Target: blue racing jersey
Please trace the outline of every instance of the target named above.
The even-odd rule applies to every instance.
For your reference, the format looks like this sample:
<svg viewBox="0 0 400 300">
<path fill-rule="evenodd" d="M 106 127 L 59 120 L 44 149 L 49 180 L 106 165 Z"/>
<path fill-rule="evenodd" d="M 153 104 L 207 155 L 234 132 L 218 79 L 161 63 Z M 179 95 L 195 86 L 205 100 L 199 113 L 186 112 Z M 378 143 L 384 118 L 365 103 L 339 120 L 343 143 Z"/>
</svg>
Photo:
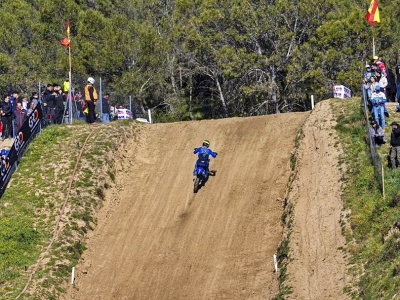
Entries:
<svg viewBox="0 0 400 300">
<path fill-rule="evenodd" d="M 198 159 L 201 161 L 208 161 L 208 159 L 210 155 L 215 158 L 217 156 L 215 152 L 214 152 L 210 149 L 204 146 L 203 146 L 195 149 L 193 153 L 196 154 L 198 154 Z"/>
</svg>

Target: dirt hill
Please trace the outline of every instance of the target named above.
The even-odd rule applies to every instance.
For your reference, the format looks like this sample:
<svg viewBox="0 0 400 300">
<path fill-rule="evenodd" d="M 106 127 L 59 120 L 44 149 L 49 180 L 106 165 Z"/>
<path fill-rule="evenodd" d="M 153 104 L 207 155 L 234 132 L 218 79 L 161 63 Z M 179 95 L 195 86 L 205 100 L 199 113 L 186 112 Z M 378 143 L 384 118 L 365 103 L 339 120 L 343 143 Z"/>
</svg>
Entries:
<svg viewBox="0 0 400 300">
<path fill-rule="evenodd" d="M 281 217 L 283 212 L 282 202 L 285 196 L 290 170 L 290 157 L 294 148 L 296 135 L 310 114 L 306 112 L 257 117 L 164 124 L 143 125 L 135 138 L 122 154 L 115 187 L 106 196 L 106 203 L 98 216 L 98 225 L 88 238 L 88 247 L 76 269 L 75 286 L 69 285 L 64 299 L 253 299 L 272 299 L 278 292 L 277 274 L 273 272 L 273 256 L 282 237 Z M 213 150 L 218 152 L 218 157 L 211 160 L 210 169 L 217 172 L 197 194 L 193 193 L 192 173 L 196 157 L 192 152 L 194 148 L 200 145 L 203 139 L 209 139 Z M 340 300 L 342 286 L 338 286 L 337 290 L 329 290 Z M 306 146 L 302 153 L 306 153 L 315 144 Z M 327 166 L 317 165 L 313 170 Z M 307 189 L 300 192 L 307 194 Z M 336 253 L 336 247 L 331 252 Z"/>
</svg>

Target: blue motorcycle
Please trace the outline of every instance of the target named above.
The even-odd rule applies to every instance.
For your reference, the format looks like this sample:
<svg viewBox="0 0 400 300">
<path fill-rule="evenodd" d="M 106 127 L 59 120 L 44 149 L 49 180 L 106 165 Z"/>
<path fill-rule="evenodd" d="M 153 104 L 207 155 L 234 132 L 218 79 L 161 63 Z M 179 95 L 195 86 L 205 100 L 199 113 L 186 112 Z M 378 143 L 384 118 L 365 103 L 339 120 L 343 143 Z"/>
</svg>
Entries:
<svg viewBox="0 0 400 300">
<path fill-rule="evenodd" d="M 194 193 L 196 193 L 205 182 L 207 178 L 206 170 L 204 167 L 200 166 L 196 166 L 194 173 L 195 178 L 194 181 Z"/>
</svg>

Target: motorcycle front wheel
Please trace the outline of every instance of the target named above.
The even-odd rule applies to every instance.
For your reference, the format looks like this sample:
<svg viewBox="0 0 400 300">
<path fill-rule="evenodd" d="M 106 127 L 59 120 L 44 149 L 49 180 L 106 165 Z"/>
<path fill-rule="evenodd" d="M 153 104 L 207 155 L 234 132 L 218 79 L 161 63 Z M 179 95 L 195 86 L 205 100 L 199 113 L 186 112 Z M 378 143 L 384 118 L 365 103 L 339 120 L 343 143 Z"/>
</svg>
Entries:
<svg viewBox="0 0 400 300">
<path fill-rule="evenodd" d="M 194 183 L 194 193 L 197 193 L 198 189 L 199 191 L 200 182 L 200 178 L 198 177 L 196 177 Z"/>
</svg>

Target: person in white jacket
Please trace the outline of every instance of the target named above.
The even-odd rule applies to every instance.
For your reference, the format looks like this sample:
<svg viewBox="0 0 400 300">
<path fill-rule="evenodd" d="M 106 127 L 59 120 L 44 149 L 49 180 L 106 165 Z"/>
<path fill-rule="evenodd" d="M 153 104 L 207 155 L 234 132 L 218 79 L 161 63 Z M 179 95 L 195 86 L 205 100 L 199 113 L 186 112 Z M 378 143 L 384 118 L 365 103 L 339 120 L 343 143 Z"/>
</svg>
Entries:
<svg viewBox="0 0 400 300">
<path fill-rule="evenodd" d="M 386 77 L 383 73 L 378 71 L 375 75 L 377 78 L 377 82 L 378 82 L 382 92 L 386 94 L 386 88 L 388 85 L 388 81 Z"/>
</svg>

